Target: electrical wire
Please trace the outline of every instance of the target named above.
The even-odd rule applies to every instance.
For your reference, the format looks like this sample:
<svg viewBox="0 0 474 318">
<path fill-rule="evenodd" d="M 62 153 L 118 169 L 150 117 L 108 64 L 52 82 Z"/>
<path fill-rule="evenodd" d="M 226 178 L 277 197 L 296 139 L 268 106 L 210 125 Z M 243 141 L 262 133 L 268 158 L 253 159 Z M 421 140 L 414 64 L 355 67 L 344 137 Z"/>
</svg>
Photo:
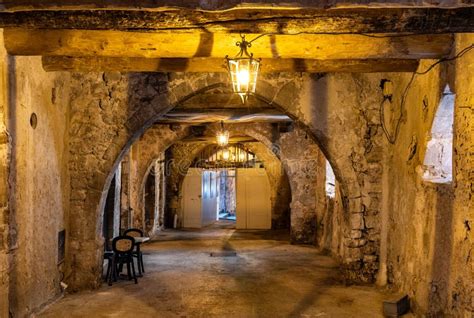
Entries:
<svg viewBox="0 0 474 318">
<path fill-rule="evenodd" d="M 424 75 L 430 72 L 433 68 L 442 63 L 455 60 L 461 57 L 465 54 L 474 49 L 474 43 L 462 49 L 456 56 L 442 58 L 431 65 L 425 70 L 421 72 L 416 71 L 412 73 L 412 75 L 402 95 L 400 106 L 400 114 L 395 127 L 395 131 L 392 136 L 385 125 L 384 117 L 384 106 L 385 98 L 381 104 L 379 112 L 382 129 L 389 143 L 395 144 L 400 128 L 403 117 L 403 113 L 404 107 L 409 90 L 417 75 Z M 300 32 L 283 34 L 275 32 L 271 33 L 264 33 L 247 42 L 251 45 L 251 43 L 265 36 L 278 35 L 282 35 L 319 34 L 335 35 L 348 34 L 359 35 L 374 38 L 392 38 L 413 36 L 415 34 L 403 34 L 381 35 L 366 33 L 358 33 L 322 32 L 320 33 L 314 32 L 304 31 Z"/>
<path fill-rule="evenodd" d="M 312 35 L 358 35 L 373 38 L 395 38 L 410 37 L 418 35 L 427 35 L 423 33 L 414 34 L 410 33 L 399 34 L 381 35 L 369 33 L 361 32 L 360 33 L 356 32 L 321 32 L 299 31 L 301 32 L 290 33 L 272 32 L 260 34 L 253 39 L 247 42 L 251 43 L 265 36 L 278 35 L 285 35 L 294 36 L 303 34 Z M 433 34 L 432 32 L 428 34 Z"/>
<path fill-rule="evenodd" d="M 412 73 L 412 75 L 402 95 L 400 106 L 400 113 L 395 127 L 395 131 L 392 136 L 385 125 L 384 105 L 385 97 L 381 104 L 379 113 L 381 125 L 384 133 L 386 137 L 390 144 L 395 144 L 399 131 L 403 117 L 403 112 L 408 92 L 415 79 L 416 75 L 424 75 L 431 71 L 434 67 L 442 63 L 455 60 L 461 57 L 473 49 L 474 49 L 474 44 L 472 44 L 463 49 L 457 54 L 455 56 L 451 57 L 442 58 L 432 64 L 425 70 L 421 72 L 416 71 Z"/>
</svg>

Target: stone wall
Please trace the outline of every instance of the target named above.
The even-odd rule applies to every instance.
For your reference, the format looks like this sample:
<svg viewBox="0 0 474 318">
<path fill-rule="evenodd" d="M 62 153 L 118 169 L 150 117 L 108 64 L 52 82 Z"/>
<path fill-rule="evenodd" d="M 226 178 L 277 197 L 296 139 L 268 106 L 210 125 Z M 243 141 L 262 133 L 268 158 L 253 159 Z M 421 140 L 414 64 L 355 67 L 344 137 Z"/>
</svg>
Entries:
<svg viewBox="0 0 474 318">
<path fill-rule="evenodd" d="M 133 221 L 135 226 L 139 228 L 144 228 L 144 203 L 143 199 L 144 193 L 144 188 L 147 175 L 154 161 L 159 157 L 174 143 L 191 134 L 187 125 L 155 125 L 146 131 L 132 146 L 132 152 L 136 152 L 136 158 L 134 158 L 134 164 L 136 167 L 133 176 L 130 180 L 131 194 L 132 199 L 130 203 L 130 207 L 134 212 Z"/>
<path fill-rule="evenodd" d="M 10 268 L 9 259 L 9 221 L 10 217 L 9 196 L 9 187 L 8 183 L 9 169 L 11 141 L 9 137 L 7 128 L 9 96 L 8 92 L 9 86 L 9 66 L 11 61 L 4 50 L 3 39 L 3 33 L 0 37 L 0 54 L 1 58 L 0 63 L 0 142 L 0 218 L 0 317 L 8 317 L 9 313 L 9 272 Z"/>
<path fill-rule="evenodd" d="M 340 226 L 344 223 L 345 212 L 338 183 L 336 181 L 335 196 L 333 197 L 326 196 L 323 211 L 325 212 L 319 225 L 318 238 L 319 246 L 323 252 L 327 252 L 339 259 L 344 255 L 345 246 L 344 243 L 344 227 Z"/>
<path fill-rule="evenodd" d="M 320 157 L 324 157 L 317 146 L 304 130 L 300 128 L 295 128 L 289 132 L 283 133 L 277 142 L 279 147 L 280 157 L 287 173 L 291 188 L 291 192 L 292 196 L 290 208 L 291 212 L 291 241 L 295 243 L 312 244 L 320 245 L 317 239 L 318 226 L 324 214 L 324 206 L 318 206 L 318 201 L 322 199 L 319 195 L 325 196 L 316 189 L 324 187 L 325 179 L 317 179 L 325 173 L 325 160 L 322 166 L 320 162 Z"/>
<path fill-rule="evenodd" d="M 471 51 L 451 64 L 443 63 L 435 67 L 425 75 L 417 75 L 407 92 L 406 88 L 412 78 L 410 74 L 403 75 L 387 74 L 386 78 L 393 83 L 392 105 L 387 105 L 392 121 L 388 120 L 389 128 L 393 129 L 398 114 L 402 96 L 406 93 L 406 102 L 404 106 L 400 132 L 394 146 L 387 146 L 386 163 L 387 169 L 384 184 L 384 211 L 387 222 L 387 245 L 382 247 L 382 253 L 387 253 L 387 281 L 396 289 L 408 294 L 412 299 L 411 304 L 415 312 L 435 316 L 464 316 L 473 314 L 473 280 L 474 274 L 471 257 L 473 242 L 471 227 L 473 221 L 472 204 L 473 183 L 472 174 L 473 166 L 472 155 L 473 147 L 472 132 L 473 86 L 469 76 L 473 71 L 474 55 Z M 434 117 L 447 84 L 456 96 L 455 103 L 453 158 L 454 163 L 453 182 L 439 182 L 443 180 L 424 180 L 423 173 L 425 169 L 423 165 Z M 474 42 L 472 35 L 457 36 L 456 53 Z M 419 68 L 420 72 L 426 70 L 434 61 L 424 61 Z"/>
<path fill-rule="evenodd" d="M 70 75 L 66 73 L 47 73 L 42 70 L 41 58 L 9 57 L 9 113 L 8 130 L 12 140 L 12 152 L 9 181 L 10 185 L 10 253 L 11 260 L 10 269 L 10 310 L 15 317 L 27 316 L 49 301 L 59 296 L 61 292 L 60 283 L 64 274 L 64 266 L 58 262 L 58 232 L 64 229 L 69 236 L 68 218 L 69 186 L 67 134 L 69 113 L 69 91 Z M 72 211 L 77 214 L 82 211 Z M 32 118 L 34 112 L 36 119 Z"/>
<path fill-rule="evenodd" d="M 453 91 L 456 93 L 454 126 L 455 128 L 453 157 L 454 165 L 454 194 L 452 236 L 452 258 L 450 266 L 450 277 L 448 287 L 448 312 L 454 316 L 468 316 L 474 314 L 474 263 L 473 259 L 474 247 L 474 173 L 474 82 L 472 78 L 474 71 L 474 53 L 472 49 L 467 55 L 455 61 L 453 73 L 454 79 Z M 474 34 L 458 34 L 456 38 L 455 55 L 463 49 L 474 43 Z"/>
<path fill-rule="evenodd" d="M 345 276 L 352 281 L 373 282 L 378 266 L 378 248 L 380 240 L 378 213 L 381 207 L 381 188 L 383 141 L 379 118 L 379 106 L 382 98 L 378 95 L 380 80 L 376 74 L 349 74 L 339 73 L 323 76 L 309 75 L 287 78 L 285 74 L 267 76 L 267 81 L 276 81 L 280 89 L 276 91 L 263 78 L 259 83 L 259 90 L 271 96 L 271 104 L 280 106 L 299 123 L 318 144 L 333 168 L 340 185 L 344 210 L 344 221 L 341 225 L 344 237 L 344 250 L 340 256 L 345 265 Z"/>
<path fill-rule="evenodd" d="M 439 228 L 440 224 L 448 220 L 449 216 L 444 213 L 451 200 L 452 194 L 449 185 L 438 185 L 423 181 L 421 173 L 428 135 L 441 93 L 442 81 L 439 77 L 439 69 L 428 74 L 416 77 L 408 93 L 400 131 L 393 146 L 387 145 L 386 165 L 387 169 L 384 184 L 384 209 L 383 213 L 387 213 L 387 230 L 383 234 L 387 239 L 387 246 L 383 248 L 382 254 L 387 250 L 387 279 L 389 284 L 393 284 L 409 294 L 413 298 L 412 305 L 416 311 L 426 312 L 429 306 L 429 296 L 432 273 L 433 269 L 434 254 L 439 253 L 441 246 L 435 246 L 434 242 L 449 234 L 449 230 Z M 393 96 L 391 104 L 386 104 L 388 130 L 393 132 L 396 125 L 396 121 L 400 114 L 401 97 L 411 78 L 411 74 L 401 75 L 392 75 L 388 74 L 386 79 L 393 83 L 393 92 L 384 92 Z M 420 69 L 425 69 L 431 62 L 422 63 Z M 440 255 L 435 256 L 440 260 Z M 446 305 L 439 302 L 440 306 Z M 384 94 L 381 89 L 380 94 Z"/>
</svg>

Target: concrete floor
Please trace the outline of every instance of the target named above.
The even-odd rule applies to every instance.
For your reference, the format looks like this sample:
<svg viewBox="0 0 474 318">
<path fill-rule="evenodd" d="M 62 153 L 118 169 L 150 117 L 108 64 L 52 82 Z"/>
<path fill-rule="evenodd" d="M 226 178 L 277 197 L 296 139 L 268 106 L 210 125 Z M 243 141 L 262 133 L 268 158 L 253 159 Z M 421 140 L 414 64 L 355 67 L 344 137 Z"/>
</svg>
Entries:
<svg viewBox="0 0 474 318">
<path fill-rule="evenodd" d="M 305 246 L 295 246 L 288 244 L 288 234 L 278 231 L 237 231 L 227 226 L 214 226 L 203 230 L 162 232 L 154 241 L 144 246 L 146 272 L 137 285 L 125 280 L 119 281 L 110 287 L 105 284 L 98 291 L 69 295 L 45 309 L 38 317 L 252 317 L 382 317 L 382 301 L 391 297 L 387 293 L 365 286 L 345 286 L 341 282 L 337 264 L 329 257 L 321 254 L 314 248 Z M 209 253 L 224 250 L 237 251 L 237 257 L 210 257 Z"/>
</svg>

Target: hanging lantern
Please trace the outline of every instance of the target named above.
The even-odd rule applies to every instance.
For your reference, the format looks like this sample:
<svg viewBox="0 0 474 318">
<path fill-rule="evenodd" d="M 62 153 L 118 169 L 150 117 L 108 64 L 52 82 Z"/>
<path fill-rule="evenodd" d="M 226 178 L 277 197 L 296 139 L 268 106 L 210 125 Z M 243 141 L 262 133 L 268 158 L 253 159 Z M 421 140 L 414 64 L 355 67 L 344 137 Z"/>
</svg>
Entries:
<svg viewBox="0 0 474 318">
<path fill-rule="evenodd" d="M 224 149 L 222 153 L 222 158 L 224 161 L 228 161 L 230 158 L 230 151 L 228 149 Z"/>
<path fill-rule="evenodd" d="M 255 93 L 257 80 L 260 64 L 260 59 L 253 58 L 253 54 L 248 52 L 247 48 L 251 47 L 251 42 L 247 42 L 244 36 L 241 35 L 242 40 L 235 44 L 240 47 L 240 52 L 233 58 L 226 57 L 226 64 L 232 84 L 233 91 L 241 97 L 243 103 L 245 103 L 251 93 Z"/>
<path fill-rule="evenodd" d="M 221 122 L 221 127 L 219 131 L 217 132 L 216 136 L 217 140 L 217 144 L 221 147 L 223 147 L 227 145 L 229 141 L 229 133 L 228 131 L 224 129 L 224 125 L 222 121 Z"/>
</svg>

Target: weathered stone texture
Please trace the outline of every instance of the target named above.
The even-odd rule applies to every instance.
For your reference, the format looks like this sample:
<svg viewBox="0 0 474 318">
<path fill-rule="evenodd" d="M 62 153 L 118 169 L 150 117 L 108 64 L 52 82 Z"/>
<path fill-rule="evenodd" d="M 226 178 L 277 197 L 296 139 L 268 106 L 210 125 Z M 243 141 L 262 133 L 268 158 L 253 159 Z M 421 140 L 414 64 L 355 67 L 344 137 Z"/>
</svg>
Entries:
<svg viewBox="0 0 474 318">
<path fill-rule="evenodd" d="M 452 231 L 452 259 L 450 268 L 451 272 L 448 287 L 448 313 L 454 316 L 466 316 L 474 314 L 474 263 L 473 259 L 474 249 L 474 118 L 474 82 L 471 77 L 474 72 L 474 53 L 472 52 L 455 61 L 453 73 L 455 77 L 453 86 L 456 94 L 454 123 L 455 133 L 453 145 L 454 181 L 454 197 Z M 459 53 L 463 49 L 473 44 L 474 40 L 474 34 L 458 34 L 456 38 L 455 54 Z"/>
<path fill-rule="evenodd" d="M 155 125 L 146 131 L 142 137 L 132 145 L 132 152 L 136 151 L 136 168 L 135 172 L 130 180 L 132 189 L 131 195 L 132 199 L 130 207 L 134 212 L 134 226 L 140 228 L 144 228 L 144 208 L 143 204 L 144 188 L 147 175 L 154 161 L 158 158 L 174 143 L 191 134 L 187 125 L 176 125 L 172 126 L 166 125 Z"/>
<path fill-rule="evenodd" d="M 325 165 L 320 166 L 318 161 L 319 153 L 319 149 L 312 139 L 301 128 L 296 128 L 289 132 L 283 133 L 278 143 L 283 164 L 287 172 L 291 188 L 292 197 L 291 204 L 291 239 L 293 243 L 316 244 L 316 236 L 318 220 L 317 214 L 322 215 L 322 211 L 317 211 L 317 184 L 324 184 L 324 180 L 318 180 L 319 170 L 325 169 Z"/>
<path fill-rule="evenodd" d="M 329 74 L 321 78 L 307 75 L 301 78 L 284 81 L 284 75 L 279 76 L 276 86 L 281 87 L 279 91 L 274 92 L 273 103 L 284 106 L 285 110 L 306 127 L 320 145 L 321 149 L 328 159 L 340 183 L 343 205 L 346 210 L 344 224 L 345 250 L 341 256 L 345 263 L 372 261 L 377 262 L 377 257 L 364 257 L 378 255 L 378 238 L 375 234 L 365 230 L 364 222 L 360 222 L 362 217 L 366 217 L 368 212 L 366 207 L 371 205 L 375 215 L 381 207 L 372 201 L 374 194 L 381 193 L 381 169 L 371 169 L 368 164 L 380 161 L 382 150 L 382 133 L 379 127 L 380 123 L 378 117 L 379 107 L 381 99 L 377 92 L 380 81 L 380 75 L 360 74 Z M 361 271 L 360 281 L 373 281 L 376 271 L 371 272 L 367 277 L 368 271 Z M 350 235 L 351 230 L 361 230 L 362 236 L 357 238 Z M 271 91 L 263 82 L 260 89 Z M 370 269 L 378 266 L 368 265 Z"/>
<path fill-rule="evenodd" d="M 45 303 L 59 296 L 61 292 L 60 281 L 64 272 L 64 265 L 58 264 L 58 232 L 64 229 L 69 232 L 68 222 L 69 182 L 67 166 L 68 155 L 67 142 L 67 131 L 69 108 L 69 91 L 70 75 L 66 73 L 46 73 L 42 70 L 40 58 L 8 57 L 8 64 L 3 64 L 8 70 L 9 97 L 8 102 L 9 116 L 8 129 L 12 142 L 12 152 L 9 179 L 9 204 L 3 207 L 10 207 L 9 230 L 10 286 L 10 311 L 14 317 L 24 317 L 36 311 Z M 31 127 L 30 120 L 32 113 L 36 113 L 37 123 L 36 128 Z"/>
<path fill-rule="evenodd" d="M 473 242 L 471 227 L 473 220 L 472 204 L 473 182 L 472 176 L 473 164 L 472 94 L 474 87 L 470 78 L 473 71 L 473 53 L 468 53 L 451 64 L 444 63 L 435 67 L 428 74 L 416 76 L 407 94 L 403 112 L 402 126 L 395 145 L 388 148 L 388 154 L 385 166 L 389 167 L 389 183 L 385 189 L 384 198 L 388 203 L 388 282 L 397 289 L 409 294 L 412 298 L 412 306 L 417 313 L 435 316 L 468 316 L 473 314 L 473 263 L 471 257 Z M 447 84 L 456 95 L 454 110 L 455 114 L 453 151 L 454 179 L 452 183 L 439 183 L 423 181 L 423 162 L 429 139 L 429 132 L 442 94 Z M 401 97 L 410 80 L 410 75 L 401 75 L 393 74 L 385 77 L 393 82 L 393 100 L 394 111 L 398 112 Z M 456 53 L 473 43 L 472 35 L 458 35 L 456 39 Z M 434 61 L 426 61 L 420 65 L 420 71 L 427 69 Z M 391 117 L 398 118 L 397 113 Z"/>
</svg>

